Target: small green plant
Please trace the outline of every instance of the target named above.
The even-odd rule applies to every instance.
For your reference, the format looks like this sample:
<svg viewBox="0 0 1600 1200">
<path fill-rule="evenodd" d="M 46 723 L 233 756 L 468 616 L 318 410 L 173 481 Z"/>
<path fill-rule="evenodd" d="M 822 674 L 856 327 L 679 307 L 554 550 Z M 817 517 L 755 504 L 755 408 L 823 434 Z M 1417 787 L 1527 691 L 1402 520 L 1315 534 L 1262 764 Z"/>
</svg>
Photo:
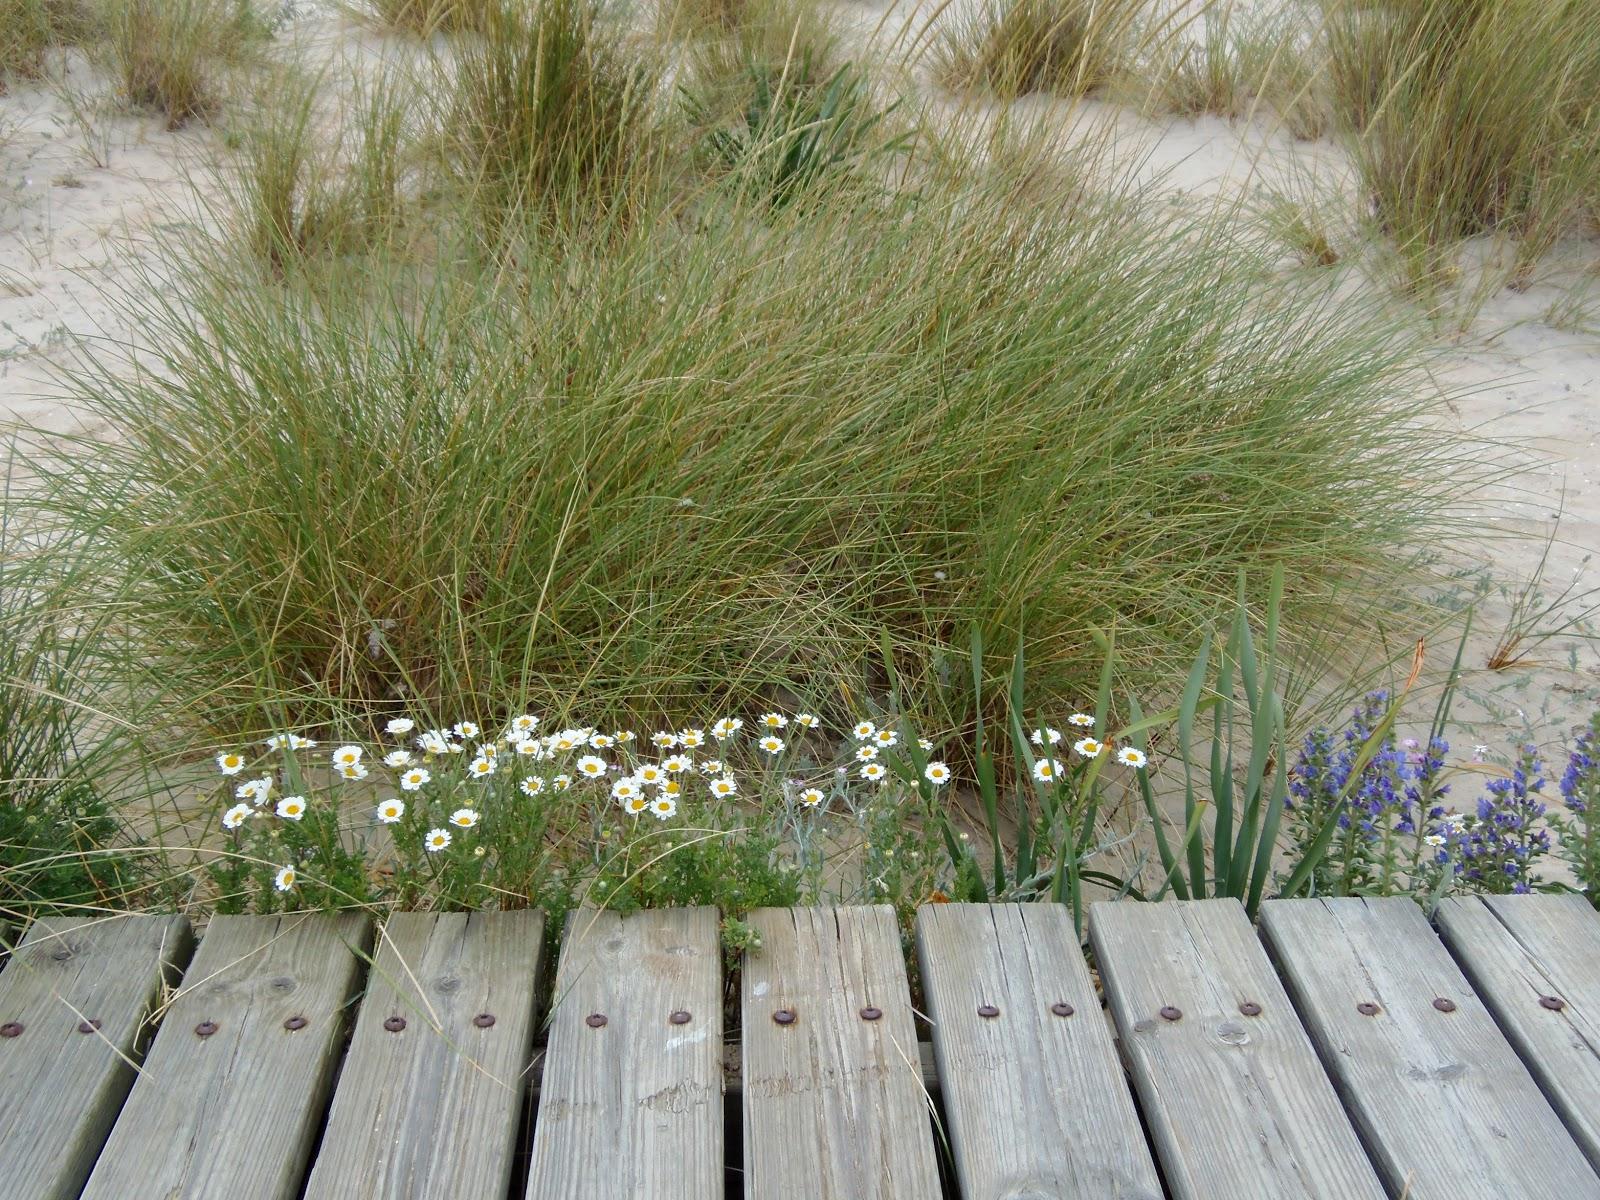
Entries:
<svg viewBox="0 0 1600 1200">
<path fill-rule="evenodd" d="M 1108 84 L 1125 68 L 1143 0 L 987 0 L 972 12 L 954 15 L 935 47 L 935 72 L 947 87 L 959 90 L 982 89 L 1006 98 L 1041 92 L 1076 97 Z"/>
<path fill-rule="evenodd" d="M 126 104 L 162 114 L 170 130 L 214 115 L 221 105 L 228 70 L 251 58 L 270 30 L 249 0 L 103 0 L 100 18 L 106 37 L 96 47 Z"/>
</svg>

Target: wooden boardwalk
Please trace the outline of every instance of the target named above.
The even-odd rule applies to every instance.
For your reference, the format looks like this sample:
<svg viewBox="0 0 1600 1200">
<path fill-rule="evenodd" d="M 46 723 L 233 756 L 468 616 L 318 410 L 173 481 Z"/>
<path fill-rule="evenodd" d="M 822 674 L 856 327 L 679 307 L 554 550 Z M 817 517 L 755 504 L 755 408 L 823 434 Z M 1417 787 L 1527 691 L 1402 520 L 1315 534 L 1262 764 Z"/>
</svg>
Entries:
<svg viewBox="0 0 1600 1200">
<path fill-rule="evenodd" d="M 0 968 L 0 1200 L 521 1200 L 1106 1200 L 1506 1200 L 1600 1200 L 1600 917 L 1575 895 L 1449 900 L 1432 926 L 1409 899 L 1267 902 L 1258 931 L 1234 901 L 1099 904 L 1089 914 L 1097 987 L 1065 910 L 1053 905 L 932 905 L 919 912 L 910 946 L 887 908 L 762 910 L 749 918 L 764 942 L 730 981 L 711 909 L 572 914 L 550 965 L 538 913 L 398 914 L 380 928 L 363 916 L 217 917 L 196 943 L 182 917 L 40 918 Z"/>
</svg>

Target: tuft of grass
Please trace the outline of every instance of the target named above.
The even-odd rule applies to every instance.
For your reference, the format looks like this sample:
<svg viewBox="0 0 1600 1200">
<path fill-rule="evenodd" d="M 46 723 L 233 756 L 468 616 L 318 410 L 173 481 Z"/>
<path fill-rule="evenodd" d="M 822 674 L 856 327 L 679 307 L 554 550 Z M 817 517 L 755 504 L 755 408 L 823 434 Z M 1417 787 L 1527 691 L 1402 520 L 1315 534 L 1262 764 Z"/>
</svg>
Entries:
<svg viewBox="0 0 1600 1200">
<path fill-rule="evenodd" d="M 624 204 L 648 152 L 658 74 L 652 66 L 623 49 L 612 34 L 599 27 L 600 12 L 594 0 L 541 0 L 531 5 L 503 0 L 492 9 L 479 38 L 462 45 L 450 75 L 447 124 L 452 136 L 451 158 L 490 230 L 499 229 L 509 214 L 577 206 L 605 212 Z"/>
<path fill-rule="evenodd" d="M 88 37 L 92 29 L 91 14 L 84 0 L 0 0 L 0 96 L 5 93 L 12 78 L 37 79 L 43 72 L 46 52 L 53 47 L 76 44 Z"/>
<path fill-rule="evenodd" d="M 213 115 L 221 106 L 227 71 L 247 59 L 268 33 L 268 27 L 249 0 L 102 0 L 101 22 L 106 38 L 95 46 L 126 104 L 161 114 L 170 130 Z"/>
<path fill-rule="evenodd" d="M 427 38 L 438 33 L 483 33 L 490 29 L 501 0 L 346 0 L 344 7 L 353 14 L 381 27 L 403 31 Z"/>
<path fill-rule="evenodd" d="M 978 177 L 891 200 L 843 191 L 750 220 L 738 211 L 660 205 L 604 236 L 533 236 L 509 270 L 449 251 L 415 268 L 382 254 L 279 288 L 258 288 L 223 256 L 170 266 L 132 293 L 153 358 L 77 369 L 72 394 L 113 429 L 49 465 L 47 510 L 63 527 L 95 530 L 102 577 L 154 688 L 200 700 L 179 728 L 295 727 L 337 714 L 376 715 L 398 703 L 463 714 L 520 701 L 555 714 L 580 695 L 587 710 L 629 716 L 730 709 L 780 694 L 839 719 L 879 684 L 870 650 L 886 637 L 904 677 L 958 728 L 969 699 L 951 665 L 974 624 L 990 646 L 1026 642 L 1040 704 L 1067 704 L 1090 688 L 1100 660 L 1087 629 L 1115 622 L 1135 680 L 1164 682 L 1246 575 L 1281 565 L 1301 606 L 1313 609 L 1367 571 L 1380 596 L 1473 473 L 1473 460 L 1435 432 L 1392 450 L 1431 401 L 1392 325 L 1302 281 L 1274 282 L 1274 304 L 1259 303 L 1273 256 L 1231 236 L 1215 214 L 1173 221 L 1134 198 L 1026 204 L 1009 180 Z"/>
<path fill-rule="evenodd" d="M 978 9 L 952 17 L 934 46 L 934 68 L 937 78 L 950 89 L 988 91 L 1004 98 L 1036 93 L 1078 97 L 1111 82 L 1126 66 L 1137 36 L 1136 27 L 1145 0 L 986 0 Z"/>
<path fill-rule="evenodd" d="M 1356 162 L 1380 226 L 1400 249 L 1412 284 L 1426 291 L 1452 276 L 1453 248 L 1462 238 L 1505 232 L 1519 240 L 1514 279 L 1525 275 L 1561 233 L 1578 220 L 1600 170 L 1600 21 L 1588 0 L 1503 0 L 1403 0 L 1380 7 L 1344 2 L 1330 16 L 1333 87 L 1341 117 L 1352 133 Z"/>
</svg>

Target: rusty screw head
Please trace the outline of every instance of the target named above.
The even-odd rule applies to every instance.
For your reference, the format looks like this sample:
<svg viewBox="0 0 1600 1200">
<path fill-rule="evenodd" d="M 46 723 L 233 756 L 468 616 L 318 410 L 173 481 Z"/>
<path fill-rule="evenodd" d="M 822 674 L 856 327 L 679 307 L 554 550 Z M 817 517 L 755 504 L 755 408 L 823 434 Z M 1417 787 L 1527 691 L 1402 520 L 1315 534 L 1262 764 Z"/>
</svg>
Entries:
<svg viewBox="0 0 1600 1200">
<path fill-rule="evenodd" d="M 1238 1006 L 1241 1014 L 1250 1017 L 1259 1016 L 1262 1011 L 1262 1007 L 1259 1003 L 1247 1000 L 1243 1002 Z"/>
<path fill-rule="evenodd" d="M 77 1031 L 83 1034 L 90 1034 L 99 1030 L 102 1026 L 101 1020 L 97 1018 L 90 1018 L 79 1022 L 77 1026 Z"/>
<path fill-rule="evenodd" d="M 1379 1007 L 1376 1003 L 1369 1001 L 1365 1001 L 1357 1004 L 1357 1011 L 1363 1015 L 1368 1016 L 1373 1016 L 1377 1015 L 1379 1011 Z"/>
<path fill-rule="evenodd" d="M 977 1014 L 981 1017 L 987 1019 L 992 1019 L 997 1018 L 1000 1014 L 999 1008 L 990 1004 L 983 1004 L 978 1007 Z"/>
<path fill-rule="evenodd" d="M 392 1015 L 383 1021 L 383 1028 L 387 1031 L 395 1033 L 402 1031 L 406 1028 L 407 1022 L 403 1016 L 396 1015 Z"/>
<path fill-rule="evenodd" d="M 692 1018 L 691 1012 L 685 1010 L 675 1010 L 669 1016 L 669 1022 L 674 1025 L 683 1025 L 689 1023 Z"/>
<path fill-rule="evenodd" d="M 1182 1011 L 1174 1006 L 1168 1005 L 1162 1007 L 1159 1011 L 1160 1018 L 1170 1022 L 1176 1022 L 1182 1018 Z"/>
<path fill-rule="evenodd" d="M 9 1038 L 15 1038 L 21 1035 L 24 1030 L 24 1026 L 19 1022 L 11 1021 L 0 1025 L 0 1037 Z"/>
<path fill-rule="evenodd" d="M 1444 997 L 1440 997 L 1433 1000 L 1432 1005 L 1435 1009 L 1441 1012 L 1447 1013 L 1455 1011 L 1457 1007 L 1453 1001 Z"/>
<path fill-rule="evenodd" d="M 883 1015 L 882 1010 L 874 1006 L 866 1006 L 861 1009 L 859 1013 L 860 1017 L 865 1021 L 874 1022 L 880 1019 Z"/>
<path fill-rule="evenodd" d="M 1050 1007 L 1050 1012 L 1059 1017 L 1069 1017 L 1073 1015 L 1075 1011 L 1074 1006 L 1063 1001 L 1054 1003 Z"/>
<path fill-rule="evenodd" d="M 307 1026 L 308 1020 L 302 1015 L 297 1014 L 289 1017 L 283 1023 L 283 1028 L 291 1032 L 299 1030 Z"/>
<path fill-rule="evenodd" d="M 496 1021 L 495 1015 L 485 1012 L 476 1015 L 472 1022 L 476 1028 L 485 1029 L 492 1027 Z"/>
<path fill-rule="evenodd" d="M 599 1029 L 608 1024 L 608 1019 L 604 1013 L 595 1012 L 590 1014 L 586 1018 L 586 1024 L 591 1028 Z"/>
<path fill-rule="evenodd" d="M 797 1015 L 794 1010 L 786 1008 L 775 1010 L 772 1016 L 773 1021 L 781 1026 L 788 1026 L 793 1024 L 797 1019 Z"/>
<path fill-rule="evenodd" d="M 1557 1012 L 1562 1011 L 1565 1007 L 1565 1002 L 1562 998 L 1551 995 L 1540 996 L 1539 1002 L 1542 1007 L 1548 1010 Z"/>
<path fill-rule="evenodd" d="M 219 1027 L 217 1022 L 208 1019 L 202 1021 L 193 1028 L 196 1035 L 202 1038 L 206 1038 L 211 1036 L 217 1032 Z"/>
</svg>

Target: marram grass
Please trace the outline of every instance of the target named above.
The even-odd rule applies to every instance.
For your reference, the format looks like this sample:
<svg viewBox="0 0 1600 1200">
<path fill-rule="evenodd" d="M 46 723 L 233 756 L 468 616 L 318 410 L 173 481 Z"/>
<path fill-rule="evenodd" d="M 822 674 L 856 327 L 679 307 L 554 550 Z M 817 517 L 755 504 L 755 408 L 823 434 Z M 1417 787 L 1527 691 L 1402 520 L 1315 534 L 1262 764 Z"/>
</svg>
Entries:
<svg viewBox="0 0 1600 1200">
<path fill-rule="evenodd" d="M 882 686 L 880 639 L 892 646 L 906 693 L 924 697 L 928 725 L 961 722 L 972 699 L 960 661 L 973 626 L 1003 660 L 1023 636 L 1038 703 L 1066 703 L 1093 691 L 1101 657 L 1090 626 L 1115 627 L 1131 684 L 1161 689 L 1246 575 L 1283 567 L 1292 601 L 1308 612 L 1353 578 L 1370 579 L 1380 600 L 1474 474 L 1455 442 L 1415 432 L 1434 397 L 1389 325 L 1270 275 L 1272 252 L 1237 240 L 1216 218 L 1159 219 L 1136 201 L 1025 204 L 1005 182 L 955 178 L 898 201 L 863 200 L 858 188 L 773 213 L 702 196 L 687 210 L 662 202 L 599 237 L 536 235 L 501 264 L 450 251 L 419 265 L 382 254 L 264 286 L 259 270 L 204 250 L 133 291 L 144 310 L 145 370 L 109 359 L 74 372 L 72 391 L 112 432 L 67 451 L 49 473 L 45 517 L 96 536 L 100 592 L 147 687 L 193 702 L 176 728 L 192 731 L 312 724 L 331 715 L 478 711 L 515 701 L 555 715 L 579 695 L 590 712 L 642 717 L 789 697 L 834 718 Z"/>
</svg>

